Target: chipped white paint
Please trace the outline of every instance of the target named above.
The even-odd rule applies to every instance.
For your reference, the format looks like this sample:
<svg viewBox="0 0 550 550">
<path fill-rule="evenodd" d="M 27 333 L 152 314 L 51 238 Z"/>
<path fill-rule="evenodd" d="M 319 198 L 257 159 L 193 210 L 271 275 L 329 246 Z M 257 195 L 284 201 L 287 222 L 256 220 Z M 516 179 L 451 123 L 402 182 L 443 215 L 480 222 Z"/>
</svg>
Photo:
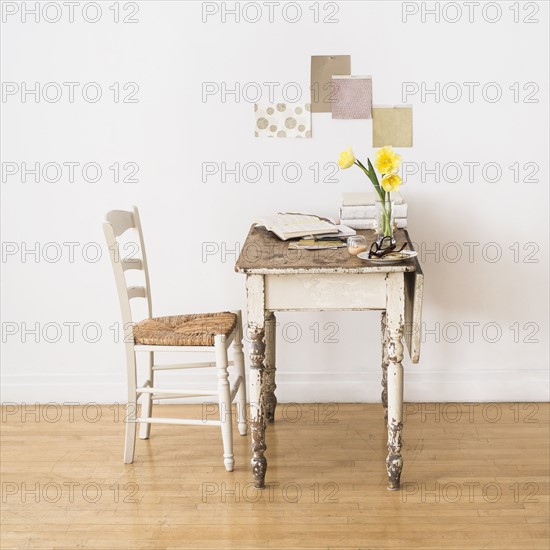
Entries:
<svg viewBox="0 0 550 550">
<path fill-rule="evenodd" d="M 383 310 L 381 317 L 381 332 L 382 354 L 382 378 L 381 382 L 382 388 L 381 399 L 384 410 L 384 418 L 387 424 L 388 414 L 388 406 L 387 383 L 388 351 L 387 347 L 388 345 L 388 336 L 386 318 L 386 312 Z"/>
<path fill-rule="evenodd" d="M 265 487 L 265 475 L 267 467 L 267 461 L 264 455 L 266 449 L 265 436 L 266 412 L 265 392 L 266 388 L 264 375 L 265 367 L 265 304 L 264 277 L 260 275 L 249 275 L 246 282 L 247 294 L 248 330 L 250 357 L 249 382 L 250 416 L 253 455 L 251 461 L 255 486 L 260 489 Z"/>
<path fill-rule="evenodd" d="M 315 274 L 269 275 L 265 277 L 266 308 L 270 310 L 288 311 L 293 310 L 325 310 L 384 309 L 386 305 L 385 291 L 386 281 L 386 273 L 373 273 L 368 276 L 360 274 L 347 273 L 337 274 Z"/>
<path fill-rule="evenodd" d="M 279 275 L 302 274 L 312 275 L 313 274 L 355 274 L 378 273 L 399 272 L 413 272 L 415 269 L 415 264 L 411 263 L 405 263 L 407 264 L 386 265 L 377 266 L 365 264 L 365 267 L 349 268 L 351 267 L 339 268 L 332 267 L 330 268 L 277 268 L 261 267 L 244 269 L 240 268 L 235 269 L 238 273 L 268 275 Z"/>
<path fill-rule="evenodd" d="M 388 418 L 388 454 L 386 462 L 389 482 L 388 489 L 397 490 L 400 486 L 400 479 L 403 463 L 401 455 L 401 438 L 403 418 L 403 369 L 402 364 L 404 348 L 403 341 L 405 301 L 404 282 L 404 275 L 400 273 L 391 273 L 387 275 L 386 306 L 387 358 L 388 363 L 387 372 Z"/>
<path fill-rule="evenodd" d="M 265 321 L 265 303 L 264 280 L 264 276 L 255 274 L 247 276 L 246 282 L 247 298 L 247 306 L 248 322 L 249 328 L 252 326 L 260 328 L 263 330 Z"/>
<path fill-rule="evenodd" d="M 420 356 L 421 330 L 422 324 L 422 308 L 423 298 L 424 276 L 419 263 L 415 272 L 405 274 L 405 338 L 412 363 L 418 363 Z"/>
</svg>

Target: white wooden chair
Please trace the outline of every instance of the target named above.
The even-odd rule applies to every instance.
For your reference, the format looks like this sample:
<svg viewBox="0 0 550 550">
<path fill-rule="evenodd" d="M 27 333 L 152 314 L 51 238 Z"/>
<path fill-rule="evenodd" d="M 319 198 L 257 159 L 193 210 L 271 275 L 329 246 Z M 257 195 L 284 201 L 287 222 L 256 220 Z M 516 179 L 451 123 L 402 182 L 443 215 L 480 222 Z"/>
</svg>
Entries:
<svg viewBox="0 0 550 550">
<path fill-rule="evenodd" d="M 136 431 L 136 423 L 140 423 L 140 439 L 149 439 L 151 423 L 221 426 L 224 463 L 227 470 L 232 472 L 234 465 L 231 402 L 236 401 L 238 429 L 241 435 L 246 435 L 247 429 L 246 414 L 246 389 L 242 343 L 243 337 L 241 311 L 210 314 L 186 315 L 153 318 L 148 269 L 141 224 L 137 207 L 133 207 L 132 211 L 113 210 L 107 213 L 103 227 L 111 257 L 124 325 L 124 341 L 127 363 L 128 395 L 128 406 L 124 456 L 124 463 L 132 463 L 134 458 Z M 187 419 L 181 418 L 161 418 L 152 416 L 152 400 L 218 395 L 220 420 Z M 217 372 L 217 390 L 163 389 L 155 386 L 155 372 L 161 370 L 204 368 L 214 368 Z M 161 352 L 207 352 L 215 354 L 215 361 L 168 365 L 155 363 L 154 354 Z M 141 251 L 141 259 L 131 258 L 120 258 L 120 247 L 117 238 L 130 230 L 134 231 Z M 136 352 L 146 352 L 149 358 L 149 377 L 142 386 L 137 386 Z M 136 298 L 146 298 L 149 318 L 137 323 L 133 323 L 130 302 Z M 128 286 L 125 273 L 129 270 L 139 270 L 143 272 L 144 286 Z M 237 377 L 231 389 L 227 370 L 229 365 L 235 365 Z M 233 361 L 228 362 L 228 348 L 233 343 Z M 141 416 L 137 417 L 137 401 L 142 396 Z"/>
</svg>

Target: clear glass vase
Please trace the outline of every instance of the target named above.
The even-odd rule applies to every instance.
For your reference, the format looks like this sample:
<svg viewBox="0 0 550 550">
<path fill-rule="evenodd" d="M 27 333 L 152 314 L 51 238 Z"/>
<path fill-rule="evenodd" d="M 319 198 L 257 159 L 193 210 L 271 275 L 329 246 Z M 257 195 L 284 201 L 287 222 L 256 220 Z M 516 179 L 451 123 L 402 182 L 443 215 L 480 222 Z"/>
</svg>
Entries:
<svg viewBox="0 0 550 550">
<path fill-rule="evenodd" d="M 380 200 L 376 200 L 376 225 L 375 230 L 377 234 L 377 242 L 380 243 L 384 237 L 390 237 L 392 243 L 395 243 L 394 234 L 394 219 L 393 215 L 394 209 L 394 204 L 390 197 L 389 192 L 384 201 Z"/>
</svg>

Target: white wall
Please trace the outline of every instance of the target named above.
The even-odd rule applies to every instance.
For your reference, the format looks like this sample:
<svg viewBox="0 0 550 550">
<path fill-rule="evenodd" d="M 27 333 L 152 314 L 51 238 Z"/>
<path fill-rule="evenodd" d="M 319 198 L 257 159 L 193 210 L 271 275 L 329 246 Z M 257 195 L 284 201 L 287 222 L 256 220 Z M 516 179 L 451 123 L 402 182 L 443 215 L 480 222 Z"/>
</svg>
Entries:
<svg viewBox="0 0 550 550">
<path fill-rule="evenodd" d="M 310 165 L 335 161 L 341 149 L 351 144 L 362 157 L 373 154 L 370 121 L 333 121 L 329 114 L 314 115 L 312 140 L 266 140 L 253 138 L 252 105 L 239 96 L 201 98 L 203 82 L 233 83 L 296 82 L 307 92 L 311 54 L 352 54 L 352 73 L 373 75 L 375 104 L 412 104 L 414 108 L 414 147 L 399 150 L 405 161 L 430 169 L 436 164 L 458 163 L 464 173 L 457 183 L 451 164 L 437 183 L 432 175 L 410 175 L 402 191 L 410 205 L 409 228 L 420 249 L 426 280 L 424 311 L 425 328 L 440 334 L 425 334 L 420 365 L 406 364 L 406 400 L 544 400 L 548 398 L 548 3 L 536 2 L 537 14 L 520 6 L 518 24 L 509 3 L 501 3 L 501 20 L 490 23 L 499 13 L 477 9 L 470 24 L 465 6 L 461 21 L 450 23 L 455 14 L 450 7 L 437 24 L 429 14 L 424 24 L 420 13 L 435 3 L 359 2 L 319 3 L 322 18 L 338 7 L 337 23 L 314 23 L 313 2 L 302 2 L 302 18 L 292 25 L 276 6 L 273 24 L 265 8 L 261 23 L 220 21 L 220 13 L 202 23 L 201 2 L 139 2 L 138 24 L 113 23 L 112 2 L 101 2 L 102 18 L 96 23 L 85 23 L 79 6 L 70 24 L 66 7 L 58 23 L 21 21 L 21 11 L 11 16 L 12 3 L 3 3 L 2 76 L 4 83 L 80 82 L 74 103 L 69 103 L 66 86 L 60 102 L 2 95 L 2 159 L 3 163 L 96 162 L 104 169 L 101 181 L 87 184 L 78 173 L 74 182 L 21 181 L 20 174 L 5 176 L 2 186 L 2 236 L 4 244 L 2 295 L 4 401 L 83 401 L 111 402 L 124 400 L 125 369 L 122 345 L 114 343 L 111 327 L 120 320 L 111 268 L 106 253 L 95 263 L 82 258 L 85 243 L 104 243 L 100 224 L 105 210 L 139 204 L 148 248 L 156 315 L 245 307 L 244 277 L 233 272 L 235 254 L 203 256 L 203 243 L 209 242 L 235 250 L 257 214 L 303 209 L 336 216 L 341 191 L 368 189 L 369 183 L 357 169 L 338 173 L 338 183 L 315 182 Z M 379 399 L 379 314 L 373 313 L 280 314 L 278 395 L 281 401 L 375 401 Z M 221 181 L 219 175 L 202 183 L 202 162 L 248 163 L 299 163 L 304 174 L 296 184 L 284 181 L 278 168 L 275 183 L 269 183 L 267 169 L 259 183 Z M 429 86 L 456 82 L 464 98 L 452 103 L 456 87 L 446 86 L 444 97 L 412 95 L 402 101 L 403 82 Z M 114 103 L 112 83 L 138 82 L 138 103 Z M 114 183 L 111 164 L 137 162 L 139 183 Z M 104 94 L 98 103 L 84 101 L 80 91 L 86 82 L 98 82 Z M 57 262 L 20 253 L 35 244 L 54 257 L 57 242 L 64 252 Z M 21 331 L 37 324 L 54 340 L 58 326 L 64 328 L 57 343 L 29 334 L 24 344 Z M 98 323 L 103 333 L 97 344 L 86 342 L 81 329 L 87 323 Z M 480 167 L 495 162 L 503 172 L 498 182 L 486 181 Z M 492 81 L 503 91 L 500 100 L 490 103 L 483 95 L 483 86 Z M 536 163 L 535 183 L 524 181 L 532 169 L 525 163 Z M 79 243 L 72 263 L 65 242 Z M 466 163 L 480 163 L 470 183 Z M 468 101 L 466 82 L 475 82 L 473 102 Z M 514 183 L 512 164 L 520 164 L 520 183 Z M 320 323 L 321 343 L 314 341 L 313 323 Z M 72 343 L 66 322 L 77 322 Z M 121 3 L 121 17 L 130 13 L 132 4 Z M 321 342 L 336 327 L 335 343 Z M 534 88 L 533 81 L 537 104 L 523 101 Z M 513 83 L 519 83 L 519 102 L 514 101 Z M 298 325 L 303 337 L 292 344 Z M 413 14 L 403 23 L 402 8 Z M 439 246 L 439 256 L 424 253 Z M 533 249 L 535 263 L 525 263 Z M 491 98 L 497 87 L 484 88 Z M 489 261 L 499 249 L 501 260 Z M 499 328 L 500 341 L 490 342 Z M 92 6 L 85 16 L 96 17 Z M 93 256 L 95 244 L 86 249 Z"/>
</svg>

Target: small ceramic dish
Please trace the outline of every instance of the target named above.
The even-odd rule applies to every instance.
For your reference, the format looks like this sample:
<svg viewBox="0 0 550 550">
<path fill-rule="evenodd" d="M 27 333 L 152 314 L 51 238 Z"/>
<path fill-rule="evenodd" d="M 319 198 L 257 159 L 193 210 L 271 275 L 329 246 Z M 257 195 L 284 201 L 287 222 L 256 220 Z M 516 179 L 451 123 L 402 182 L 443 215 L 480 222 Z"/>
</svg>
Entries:
<svg viewBox="0 0 550 550">
<path fill-rule="evenodd" d="M 357 257 L 363 260 L 365 260 L 378 265 L 391 264 L 399 263 L 413 258 L 417 256 L 417 251 L 404 250 L 399 252 L 391 252 L 384 256 L 380 258 L 374 256 L 371 258 L 369 258 L 369 252 L 363 252 L 358 254 Z"/>
</svg>

